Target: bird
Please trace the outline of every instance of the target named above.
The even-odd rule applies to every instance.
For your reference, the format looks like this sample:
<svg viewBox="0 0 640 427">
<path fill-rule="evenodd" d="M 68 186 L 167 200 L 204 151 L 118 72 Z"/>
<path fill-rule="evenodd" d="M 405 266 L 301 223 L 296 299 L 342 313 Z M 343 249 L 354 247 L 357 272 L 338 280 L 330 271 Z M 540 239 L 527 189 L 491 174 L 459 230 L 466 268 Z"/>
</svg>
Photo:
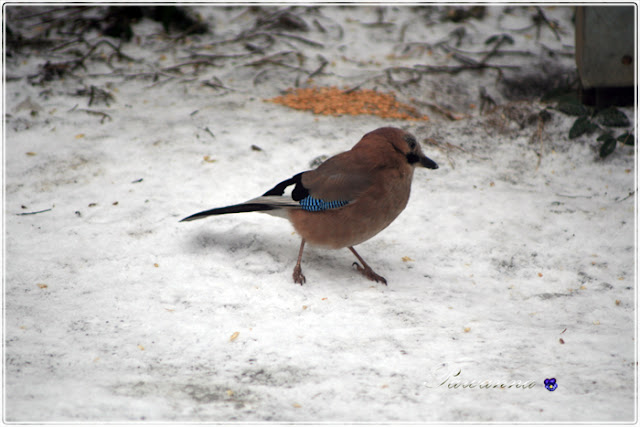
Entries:
<svg viewBox="0 0 640 427">
<path fill-rule="evenodd" d="M 279 183 L 260 196 L 239 204 L 205 210 L 184 218 L 180 222 L 191 221 L 217 215 L 248 212 L 260 212 L 288 219 L 301 239 L 297 262 L 293 271 L 293 282 L 302 285 L 307 281 L 302 273 L 301 262 L 305 244 L 332 249 L 348 248 L 360 262 L 352 263 L 367 279 L 387 285 L 387 280 L 375 272 L 355 250 L 355 246 L 368 240 L 390 225 L 404 209 L 408 202 L 415 167 L 438 169 L 438 164 L 424 154 L 419 143 L 411 133 L 395 127 L 382 127 L 365 134 L 351 149 L 329 158 L 314 169 L 301 172 Z"/>
</svg>

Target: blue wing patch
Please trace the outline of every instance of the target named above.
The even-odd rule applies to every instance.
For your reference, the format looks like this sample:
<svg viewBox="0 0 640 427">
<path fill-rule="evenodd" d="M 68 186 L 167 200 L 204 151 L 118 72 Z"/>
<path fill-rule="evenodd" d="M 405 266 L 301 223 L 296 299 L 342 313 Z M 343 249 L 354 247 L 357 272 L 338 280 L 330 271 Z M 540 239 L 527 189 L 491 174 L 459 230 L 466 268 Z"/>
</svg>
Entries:
<svg viewBox="0 0 640 427">
<path fill-rule="evenodd" d="M 335 209 L 343 206 L 349 203 L 348 201 L 339 200 L 335 201 L 324 201 L 320 199 L 315 199 L 309 195 L 299 201 L 300 204 L 303 210 L 314 212 L 318 212 L 331 209 Z"/>
</svg>

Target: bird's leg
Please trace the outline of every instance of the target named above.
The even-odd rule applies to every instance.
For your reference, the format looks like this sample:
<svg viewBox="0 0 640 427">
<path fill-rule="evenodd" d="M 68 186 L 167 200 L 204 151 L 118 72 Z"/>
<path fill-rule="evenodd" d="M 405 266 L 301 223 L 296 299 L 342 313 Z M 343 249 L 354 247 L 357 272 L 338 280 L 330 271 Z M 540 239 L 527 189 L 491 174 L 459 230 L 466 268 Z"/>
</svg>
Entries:
<svg viewBox="0 0 640 427">
<path fill-rule="evenodd" d="M 302 239 L 298 257 L 297 262 L 294 268 L 293 275 L 293 279 L 295 283 L 300 283 L 298 284 L 303 285 L 306 281 L 306 277 L 302 274 L 301 269 L 301 260 L 305 243 L 305 239 Z"/>
<path fill-rule="evenodd" d="M 362 267 L 356 262 L 353 263 L 361 273 L 370 280 L 377 282 L 381 282 L 387 286 L 387 282 L 385 278 L 375 273 L 372 269 L 355 250 L 353 247 L 349 247 L 349 249 L 357 258 L 362 264 Z"/>
</svg>

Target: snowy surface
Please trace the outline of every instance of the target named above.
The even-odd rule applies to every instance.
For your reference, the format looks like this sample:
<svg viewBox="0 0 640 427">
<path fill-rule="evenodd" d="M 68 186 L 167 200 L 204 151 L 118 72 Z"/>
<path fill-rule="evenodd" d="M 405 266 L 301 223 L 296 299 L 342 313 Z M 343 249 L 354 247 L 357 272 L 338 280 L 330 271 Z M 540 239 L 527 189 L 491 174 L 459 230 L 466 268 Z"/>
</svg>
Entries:
<svg viewBox="0 0 640 427">
<path fill-rule="evenodd" d="M 375 7 L 324 7 L 295 13 L 323 24 L 299 35 L 324 44 L 316 48 L 294 39 L 280 40 L 265 55 L 288 49 L 305 52 L 307 70 L 317 69 L 320 53 L 331 63 L 314 83 L 395 91 L 400 99 L 433 102 L 463 117 L 454 122 L 426 107 L 419 108 L 432 119 L 427 122 L 388 121 L 372 116 L 324 117 L 263 101 L 306 78 L 290 68 L 242 66 L 263 56 L 221 61 L 194 74 L 161 73 L 157 81 L 134 74 L 185 62 L 189 48 L 236 35 L 255 19 L 245 8 L 198 8 L 215 32 L 177 44 L 159 37 L 161 25 L 145 19 L 134 27 L 140 40 L 124 45 L 123 52 L 141 62 L 113 62 L 121 74 L 95 60 L 71 77 L 33 86 L 25 76 L 5 83 L 5 134 L 4 417 L 9 422 L 200 421 L 412 422 L 455 421 L 633 421 L 636 416 L 635 240 L 634 211 L 635 168 L 633 147 L 621 146 L 606 160 L 599 159 L 594 135 L 568 140 L 572 118 L 552 110 L 539 144 L 535 122 L 516 123 L 507 112 L 536 113 L 545 107 L 532 97 L 516 102 L 493 70 L 424 75 L 418 84 L 391 87 L 382 70 L 388 66 L 458 65 L 440 49 L 398 55 L 401 27 L 406 41 L 438 42 L 458 27 L 467 29 L 459 48 L 479 52 L 488 36 L 530 26 L 534 8 L 490 6 L 484 19 L 455 23 L 440 19 L 445 9 L 386 8 L 384 19 L 394 25 L 367 26 L 378 19 Z M 308 166 L 316 157 L 348 150 L 364 133 L 386 124 L 406 128 L 423 141 L 425 153 L 440 164 L 438 171 L 417 170 L 408 207 L 389 228 L 357 249 L 390 286 L 368 282 L 351 265 L 354 260 L 350 252 L 307 248 L 302 262 L 307 284 L 294 285 L 291 276 L 300 241 L 286 221 L 253 212 L 179 224 L 180 219 L 197 211 L 251 199 Z M 504 48 L 533 53 L 492 58 L 492 64 L 519 64 L 521 69 L 504 71 L 506 79 L 559 81 L 575 71 L 571 55 L 548 56 L 546 49 L 572 53 L 573 33 L 571 8 L 544 8 L 546 15 L 560 24 L 560 42 L 547 27 L 512 33 L 516 44 Z M 6 74 L 11 77 L 32 75 L 49 57 L 44 53 L 8 58 Z M 91 84 L 111 92 L 115 101 L 91 106 L 74 92 Z M 448 388 L 455 382 L 478 384 L 489 379 L 493 384 L 536 383 L 532 388 Z M 480 85 L 500 104 L 494 113 L 478 114 Z M 237 44 L 211 49 L 210 53 L 248 52 Z M 201 85 L 215 76 L 231 91 Z M 549 393 L 542 381 L 556 377 L 559 388 Z M 81 109 L 106 112 L 112 120 L 104 120 Z M 37 114 L 20 104 L 28 99 L 37 105 Z M 440 386 L 447 372 L 461 374 Z M 440 142 L 440 148 L 424 143 L 428 138 Z"/>
</svg>

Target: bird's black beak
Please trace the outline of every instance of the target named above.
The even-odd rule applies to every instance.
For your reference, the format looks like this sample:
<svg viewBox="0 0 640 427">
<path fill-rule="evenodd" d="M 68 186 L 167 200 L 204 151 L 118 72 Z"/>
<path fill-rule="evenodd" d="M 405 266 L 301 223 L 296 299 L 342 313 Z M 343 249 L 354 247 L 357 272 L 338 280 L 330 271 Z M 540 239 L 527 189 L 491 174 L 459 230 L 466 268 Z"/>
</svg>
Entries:
<svg viewBox="0 0 640 427">
<path fill-rule="evenodd" d="M 419 160 L 420 160 L 421 167 L 422 166 L 429 169 L 438 169 L 439 167 L 437 163 L 425 156 L 421 156 Z"/>
</svg>

